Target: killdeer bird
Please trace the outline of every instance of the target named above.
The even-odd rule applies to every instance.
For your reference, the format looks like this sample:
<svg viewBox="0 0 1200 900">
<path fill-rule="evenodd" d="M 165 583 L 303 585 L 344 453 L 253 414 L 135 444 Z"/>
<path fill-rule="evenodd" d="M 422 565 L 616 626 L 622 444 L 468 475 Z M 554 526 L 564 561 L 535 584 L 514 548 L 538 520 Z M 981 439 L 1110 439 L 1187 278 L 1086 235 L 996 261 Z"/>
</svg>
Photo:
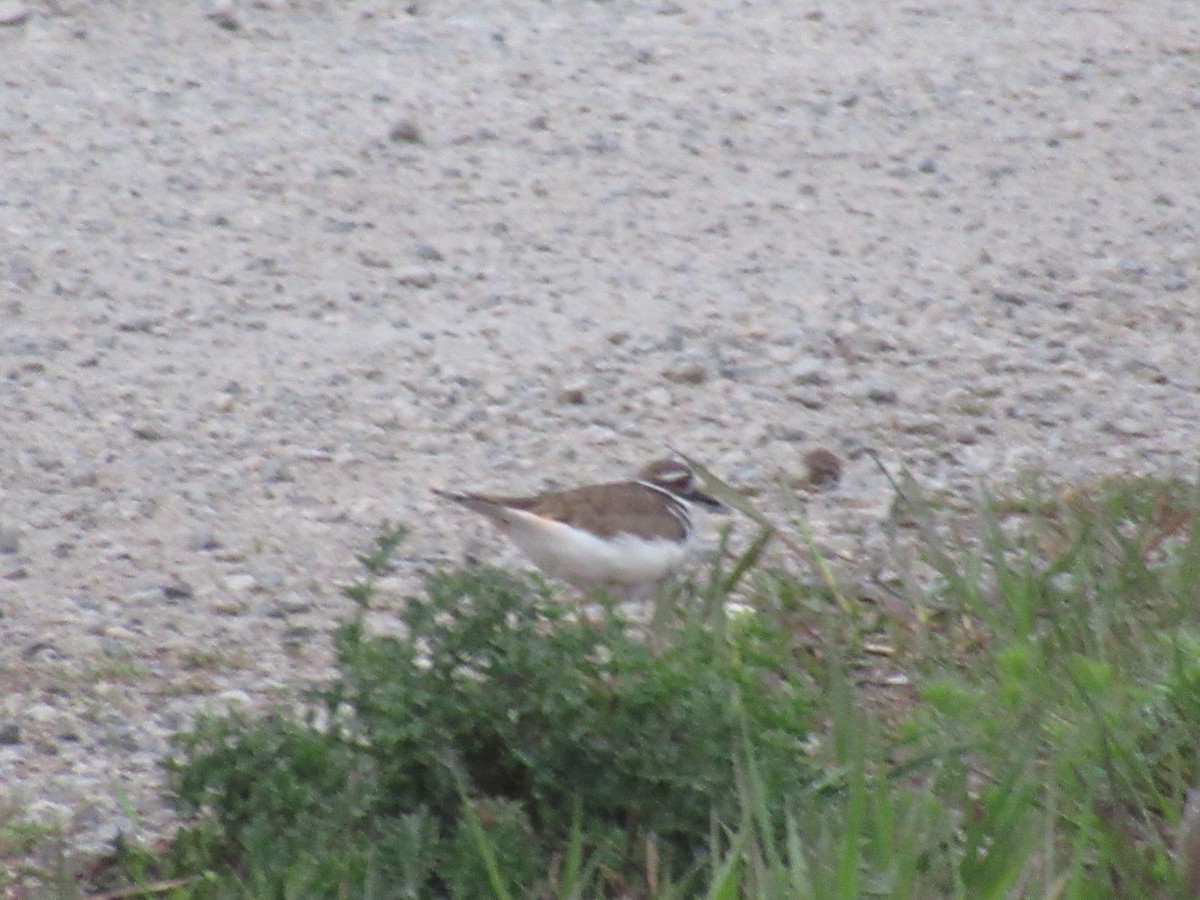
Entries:
<svg viewBox="0 0 1200 900">
<path fill-rule="evenodd" d="M 696 476 L 687 465 L 671 458 L 650 463 L 631 480 L 585 486 L 526 497 L 507 497 L 434 491 L 485 516 L 517 545 L 530 560 L 544 572 L 587 591 L 599 588 L 633 591 L 657 585 L 681 566 L 695 546 L 690 504 L 697 503 L 719 510 L 723 505 L 698 488 Z"/>
</svg>

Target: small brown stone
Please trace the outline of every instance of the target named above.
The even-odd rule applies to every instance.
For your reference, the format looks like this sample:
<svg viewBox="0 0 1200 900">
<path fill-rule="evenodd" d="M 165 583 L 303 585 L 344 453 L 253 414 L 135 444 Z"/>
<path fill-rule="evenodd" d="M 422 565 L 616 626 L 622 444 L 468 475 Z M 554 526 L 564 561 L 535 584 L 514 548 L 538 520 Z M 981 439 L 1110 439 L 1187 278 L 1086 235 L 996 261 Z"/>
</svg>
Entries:
<svg viewBox="0 0 1200 900">
<path fill-rule="evenodd" d="M 399 143 L 423 143 L 423 137 L 419 128 L 416 123 L 409 119 L 401 119 L 394 123 L 389 132 L 389 137 L 391 141 Z"/>
<path fill-rule="evenodd" d="M 572 405 L 583 405 L 586 401 L 586 383 L 581 381 L 565 383 L 562 388 L 559 394 L 559 401 L 565 404 Z"/>
<path fill-rule="evenodd" d="M 808 484 L 815 488 L 825 487 L 835 484 L 840 480 L 842 472 L 842 465 L 840 459 L 830 450 L 823 448 L 816 448 L 804 454 L 804 461 L 806 468 L 806 477 Z"/>
</svg>

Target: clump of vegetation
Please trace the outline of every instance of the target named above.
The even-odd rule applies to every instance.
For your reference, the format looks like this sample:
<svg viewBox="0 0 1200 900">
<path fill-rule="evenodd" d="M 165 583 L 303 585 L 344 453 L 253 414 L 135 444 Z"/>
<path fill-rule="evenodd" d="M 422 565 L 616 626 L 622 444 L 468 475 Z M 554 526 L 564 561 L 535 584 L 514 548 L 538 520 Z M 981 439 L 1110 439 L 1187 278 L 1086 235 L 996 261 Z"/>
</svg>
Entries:
<svg viewBox="0 0 1200 900">
<path fill-rule="evenodd" d="M 555 894 L 573 837 L 587 857 L 593 890 L 645 893 L 648 881 L 694 878 L 710 852 L 712 827 L 739 821 L 736 760 L 743 746 L 752 748 L 760 778 L 772 797 L 788 797 L 814 777 L 803 750 L 811 702 L 787 675 L 790 648 L 786 636 L 755 625 L 713 630 L 698 615 L 667 623 L 654 642 L 641 638 L 610 608 L 596 621 L 577 615 L 526 580 L 489 568 L 434 574 L 423 598 L 410 598 L 400 609 L 403 637 L 371 636 L 360 614 L 337 630 L 340 676 L 321 692 L 306 722 L 279 715 L 254 723 L 235 716 L 206 721 L 180 739 L 180 753 L 171 766 L 173 787 L 183 810 L 199 818 L 178 837 L 174 853 L 183 868 L 199 866 L 238 879 L 257 896 L 299 887 L 306 896 L 362 894 L 369 886 L 381 896 L 484 896 L 494 878 L 517 897 Z M 373 597 L 369 578 L 350 590 L 365 609 Z M 499 875 L 488 874 L 487 846 Z M 380 568 L 379 558 L 363 557 L 369 568 Z"/>
<path fill-rule="evenodd" d="M 199 897 L 797 898 L 1098 897 L 1192 898 L 1200 892 L 1200 495 L 1193 484 L 1138 479 L 982 501 L 969 525 L 902 480 L 897 508 L 896 578 L 871 600 L 834 580 L 835 564 L 818 557 L 819 578 L 754 564 L 765 538 L 683 598 L 682 613 L 657 615 L 648 638 L 608 610 L 592 622 L 555 604 L 543 586 L 487 568 L 439 573 L 402 609 L 403 637 L 375 637 L 358 614 L 338 629 L 339 675 L 313 699 L 306 717 L 211 718 L 183 736 L 170 770 L 176 799 L 192 819 L 165 853 L 124 845 L 108 875 L 154 896 Z M 376 601 L 373 575 L 385 571 L 398 531 L 361 558 L 369 576 L 347 590 L 364 608 Z M 747 613 L 727 618 L 724 603 L 735 589 Z"/>
</svg>

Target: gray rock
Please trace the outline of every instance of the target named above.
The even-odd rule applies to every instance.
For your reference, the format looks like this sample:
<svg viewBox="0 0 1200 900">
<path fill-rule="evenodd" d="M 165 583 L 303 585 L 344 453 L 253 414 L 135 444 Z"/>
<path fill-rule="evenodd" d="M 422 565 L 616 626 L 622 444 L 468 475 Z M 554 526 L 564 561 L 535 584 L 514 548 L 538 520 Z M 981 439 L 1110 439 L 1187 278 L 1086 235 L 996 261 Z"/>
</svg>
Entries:
<svg viewBox="0 0 1200 900">
<path fill-rule="evenodd" d="M 413 287 L 424 289 L 431 287 L 436 281 L 436 274 L 426 267 L 413 265 L 396 269 L 394 274 L 397 283 L 402 286 Z"/>
<path fill-rule="evenodd" d="M 31 11 L 27 5 L 17 0 L 0 0 L 0 26 L 9 26 L 21 24 L 27 19 Z"/>
<path fill-rule="evenodd" d="M 177 578 L 173 579 L 162 585 L 161 589 L 163 597 L 170 601 L 188 600 L 194 597 L 195 592 L 192 585 Z"/>
<path fill-rule="evenodd" d="M 358 253 L 358 257 L 361 263 L 366 267 L 387 269 L 393 266 L 392 260 L 384 253 L 369 249 L 361 249 Z"/>
<path fill-rule="evenodd" d="M 196 551 L 209 551 L 219 549 L 222 545 L 220 540 L 214 531 L 208 530 L 200 530 L 191 534 L 187 540 L 187 546 L 189 550 Z"/>
<path fill-rule="evenodd" d="M 998 285 L 992 288 L 993 299 L 999 302 L 1015 306 L 1025 306 L 1035 299 L 1035 293 L 1027 288 L 1016 285 Z"/>
<path fill-rule="evenodd" d="M 1170 292 L 1176 292 L 1188 289 L 1192 283 L 1191 279 L 1185 274 L 1181 272 L 1176 272 L 1165 276 L 1163 280 L 1163 289 Z"/>
<path fill-rule="evenodd" d="M 258 580 L 252 575 L 248 573 L 235 573 L 227 576 L 224 580 L 224 586 L 231 594 L 246 594 L 259 588 Z"/>
<path fill-rule="evenodd" d="M 233 0 L 213 0 L 205 14 L 208 19 L 224 29 L 234 31 L 240 28 L 241 24 L 235 13 L 236 8 Z"/>
<path fill-rule="evenodd" d="M 143 441 L 154 442 L 165 440 L 169 435 L 167 429 L 160 423 L 149 421 L 140 421 L 135 423 L 130 427 L 133 435 Z"/>
<path fill-rule="evenodd" d="M 9 527 L 0 527 L 0 554 L 11 555 L 19 552 L 21 543 L 21 533 L 18 529 Z"/>
<path fill-rule="evenodd" d="M 563 384 L 558 395 L 559 402 L 570 405 L 583 405 L 586 401 L 588 384 L 586 380 L 576 379 Z"/>
<path fill-rule="evenodd" d="M 863 392 L 866 398 L 878 404 L 893 404 L 897 402 L 898 396 L 896 388 L 890 380 L 884 379 L 875 379 L 865 385 Z"/>
<path fill-rule="evenodd" d="M 678 356 L 662 370 L 663 377 L 670 381 L 680 384 L 697 385 L 702 384 L 707 381 L 710 375 L 710 371 L 706 356 L 687 354 Z"/>
<path fill-rule="evenodd" d="M 286 483 L 295 481 L 295 475 L 289 466 L 283 460 L 272 459 L 264 462 L 260 468 L 260 471 L 265 481 L 273 483 Z"/>
<path fill-rule="evenodd" d="M 800 442 L 807 441 L 810 435 L 807 429 L 798 423 L 789 421 L 774 423 L 771 429 L 771 436 L 775 439 L 787 442 Z"/>
<path fill-rule="evenodd" d="M 276 616 L 284 617 L 310 612 L 313 608 L 313 603 L 310 598 L 296 591 L 289 591 L 276 601 L 274 607 Z"/>
<path fill-rule="evenodd" d="M 823 385 L 829 383 L 829 376 L 828 365 L 821 360 L 811 359 L 805 359 L 794 363 L 787 367 L 786 372 L 790 380 L 796 385 Z"/>
</svg>

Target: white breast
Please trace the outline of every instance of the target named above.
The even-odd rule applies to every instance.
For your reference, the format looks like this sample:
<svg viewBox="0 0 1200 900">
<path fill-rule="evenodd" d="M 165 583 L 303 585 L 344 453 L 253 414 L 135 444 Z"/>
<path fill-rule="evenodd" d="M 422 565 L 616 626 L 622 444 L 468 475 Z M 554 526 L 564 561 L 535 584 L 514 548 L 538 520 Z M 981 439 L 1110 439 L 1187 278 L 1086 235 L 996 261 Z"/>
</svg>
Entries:
<svg viewBox="0 0 1200 900">
<path fill-rule="evenodd" d="M 691 550 L 691 541 L 685 543 L 663 539 L 649 540 L 625 534 L 612 538 L 601 538 L 574 527 L 540 518 L 526 512 L 510 510 L 503 523 L 504 529 L 513 541 L 532 562 L 548 574 L 585 588 L 607 585 L 631 587 L 661 581 L 682 565 Z"/>
</svg>

